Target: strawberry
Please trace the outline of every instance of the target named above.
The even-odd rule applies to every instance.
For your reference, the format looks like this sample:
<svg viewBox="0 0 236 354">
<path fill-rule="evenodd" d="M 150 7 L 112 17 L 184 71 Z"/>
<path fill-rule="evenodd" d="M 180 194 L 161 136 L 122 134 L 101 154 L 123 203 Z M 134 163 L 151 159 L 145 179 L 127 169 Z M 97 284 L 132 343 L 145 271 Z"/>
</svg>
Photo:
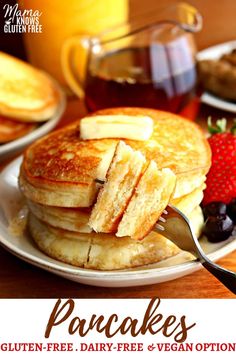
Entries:
<svg viewBox="0 0 236 354">
<path fill-rule="evenodd" d="M 208 139 L 212 152 L 212 165 L 207 176 L 206 185 L 206 189 L 204 193 L 203 205 L 213 202 L 222 202 L 227 204 L 231 202 L 232 199 L 236 197 L 236 124 L 236 119 L 230 132 L 226 132 L 226 119 L 218 120 L 214 129 L 211 125 L 211 120 L 209 117 L 208 124 L 209 130 L 213 135 Z"/>
</svg>

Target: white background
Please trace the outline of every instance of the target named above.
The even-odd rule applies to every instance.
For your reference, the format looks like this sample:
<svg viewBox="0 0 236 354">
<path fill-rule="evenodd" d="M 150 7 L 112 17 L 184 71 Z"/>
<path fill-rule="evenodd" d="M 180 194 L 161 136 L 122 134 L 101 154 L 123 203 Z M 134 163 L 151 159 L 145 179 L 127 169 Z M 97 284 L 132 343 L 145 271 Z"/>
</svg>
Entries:
<svg viewBox="0 0 236 354">
<path fill-rule="evenodd" d="M 128 334 L 123 336 L 117 335 L 111 339 L 107 339 L 104 334 L 100 334 L 93 330 L 85 338 L 81 338 L 77 333 L 73 335 L 68 335 L 68 327 L 71 320 L 75 317 L 85 318 L 88 322 L 93 314 L 102 315 L 108 318 L 111 314 L 115 313 L 119 314 L 119 324 L 125 317 L 130 316 L 139 320 L 141 325 L 143 317 L 150 300 L 146 299 L 113 299 L 90 299 L 92 300 L 76 299 L 74 311 L 68 319 L 60 325 L 53 328 L 49 339 L 45 339 L 44 334 L 48 320 L 57 300 L 30 300 L 32 299 L 12 300 L 7 299 L 5 300 L 0 300 L 0 343 L 11 342 L 17 343 L 42 342 L 74 342 L 75 348 L 79 348 L 79 343 L 83 342 L 88 343 L 92 343 L 143 342 L 146 348 L 148 344 L 157 343 L 174 343 L 174 335 L 169 338 L 164 337 L 160 332 L 153 336 L 149 334 L 143 335 L 133 338 Z M 236 300 L 214 300 L 162 300 L 155 314 L 161 313 L 165 319 L 170 315 L 175 315 L 178 319 L 185 314 L 187 324 L 196 323 L 196 326 L 189 330 L 186 342 L 191 343 L 232 343 L 236 342 Z M 68 299 L 62 299 L 62 304 Z M 157 352 L 156 348 L 153 352 Z M 144 353 L 149 351 L 144 350 Z"/>
</svg>

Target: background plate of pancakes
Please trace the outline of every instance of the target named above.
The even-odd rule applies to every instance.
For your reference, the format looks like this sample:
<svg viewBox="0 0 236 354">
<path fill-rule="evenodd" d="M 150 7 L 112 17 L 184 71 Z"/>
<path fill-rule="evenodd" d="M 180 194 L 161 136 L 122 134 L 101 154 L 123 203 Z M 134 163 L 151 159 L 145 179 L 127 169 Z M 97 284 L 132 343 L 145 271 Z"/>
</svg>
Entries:
<svg viewBox="0 0 236 354">
<path fill-rule="evenodd" d="M 0 51 L 0 160 L 8 158 L 22 150 L 25 147 L 54 128 L 63 114 L 65 107 L 65 96 L 57 82 L 46 73 L 33 67 L 29 64 Z"/>
<path fill-rule="evenodd" d="M 58 90 L 60 98 L 57 109 L 55 113 L 48 121 L 38 124 L 34 124 L 34 126 L 29 132 L 22 136 L 16 139 L 6 143 L 0 145 L 0 161 L 9 158 L 15 154 L 23 150 L 27 146 L 37 139 L 43 136 L 47 133 L 51 131 L 57 124 L 62 116 L 65 109 L 66 102 L 65 95 L 59 87 Z"/>
<path fill-rule="evenodd" d="M 1 196 L 0 205 L 0 242 L 3 247 L 21 259 L 38 267 L 76 282 L 82 283 L 95 286 L 119 287 L 145 285 L 163 282 L 181 277 L 197 270 L 201 267 L 200 263 L 192 259 L 190 255 L 185 252 L 181 252 L 177 255 L 169 258 L 166 260 L 146 266 L 123 270 L 108 271 L 104 271 L 80 268 L 57 261 L 49 257 L 40 251 L 26 232 L 21 230 L 24 223 L 25 217 L 24 209 L 21 209 L 22 203 L 22 198 L 18 186 L 18 180 L 19 168 L 22 160 L 21 156 L 8 166 L 1 175 L 0 180 L 0 192 Z M 233 236 L 226 241 L 215 244 L 211 244 L 204 238 L 200 241 L 204 250 L 212 260 L 216 260 L 222 257 L 236 248 L 236 241 Z"/>
<path fill-rule="evenodd" d="M 236 41 L 234 40 L 235 41 L 231 41 L 212 46 L 201 51 L 197 54 L 197 59 L 198 61 L 205 60 L 216 60 L 220 59 L 223 55 L 230 53 L 236 48 Z M 235 102 L 221 98 L 207 91 L 202 94 L 201 99 L 202 102 L 213 107 L 224 110 L 229 112 L 236 113 L 236 102 Z M 226 85 L 225 79 L 221 78 L 223 85 Z M 222 76 L 222 70 L 220 70 L 220 73 L 215 73 L 216 75 L 221 74 Z M 235 64 L 234 62 L 233 69 L 235 72 Z"/>
</svg>

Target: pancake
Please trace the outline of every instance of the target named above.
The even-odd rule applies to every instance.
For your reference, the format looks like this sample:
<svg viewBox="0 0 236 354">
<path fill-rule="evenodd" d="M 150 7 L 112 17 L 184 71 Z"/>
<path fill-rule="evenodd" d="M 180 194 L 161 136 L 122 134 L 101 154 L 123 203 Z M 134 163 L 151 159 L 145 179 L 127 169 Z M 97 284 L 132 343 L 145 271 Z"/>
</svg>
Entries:
<svg viewBox="0 0 236 354">
<path fill-rule="evenodd" d="M 17 122 L 15 121 L 2 116 L 0 116 L 0 144 L 6 143 L 21 137 L 33 130 L 37 125 L 33 123 L 29 123 Z"/>
<path fill-rule="evenodd" d="M 31 201 L 32 200 L 27 200 L 27 204 L 31 212 L 39 219 L 43 221 L 52 226 L 66 230 L 87 233 L 93 231 L 88 225 L 88 221 L 90 217 L 91 212 L 91 208 L 72 208 L 56 207 L 39 204 Z M 177 199 L 171 199 L 170 203 L 181 210 L 184 214 L 189 215 L 200 203 L 203 197 L 203 190 L 206 186 L 204 185 L 189 194 Z"/>
<path fill-rule="evenodd" d="M 89 220 L 89 225 L 94 231 L 106 233 L 116 232 L 120 220 L 131 198 L 135 188 L 139 180 L 146 161 L 143 155 L 139 151 L 135 151 L 128 146 L 124 142 L 120 141 L 117 146 L 114 156 L 106 176 L 105 182 L 99 192 L 97 200 L 92 210 L 91 216 Z"/>
<path fill-rule="evenodd" d="M 63 208 L 43 205 L 27 200 L 27 204 L 30 211 L 39 219 L 47 223 L 52 226 L 66 230 L 80 232 L 85 233 L 89 233 L 93 230 L 89 227 L 88 223 L 91 211 L 91 208 Z"/>
<path fill-rule="evenodd" d="M 183 213 L 187 215 L 193 211 L 201 202 L 203 198 L 203 190 L 204 190 L 206 186 L 204 183 L 203 185 L 196 189 L 190 193 L 182 197 L 174 199 L 171 198 L 170 203 L 172 205 L 179 209 Z"/>
<path fill-rule="evenodd" d="M 70 207 L 89 207 L 94 203 L 98 190 L 95 180 L 97 178 L 104 178 L 109 167 L 118 139 L 110 139 L 81 141 L 79 135 L 79 121 L 39 140 L 26 150 L 20 174 L 20 187 L 26 197 L 38 203 L 55 206 Z M 95 115 L 104 115 L 127 114 L 131 116 L 143 115 L 151 117 L 154 122 L 154 131 L 152 137 L 146 141 L 124 140 L 126 144 L 139 151 L 149 160 L 154 160 L 160 169 L 169 168 L 176 174 L 177 180 L 174 199 L 188 194 L 197 188 L 201 186 L 210 167 L 211 159 L 210 149 L 202 131 L 196 124 L 178 116 L 170 113 L 150 109 L 136 108 L 113 108 L 96 112 Z"/>
<path fill-rule="evenodd" d="M 80 141 L 77 130 L 77 124 L 50 134 L 45 138 L 41 139 L 26 150 L 20 171 L 19 184 L 21 190 L 26 197 L 38 203 L 47 205 L 63 207 L 88 207 L 92 205 L 97 194 L 99 185 L 94 182 L 96 178 L 104 180 L 116 147 L 117 141 L 104 140 Z"/>
<path fill-rule="evenodd" d="M 142 176 L 128 205 L 118 226 L 116 236 L 120 237 L 129 236 L 133 239 L 137 240 L 141 240 L 147 235 L 148 235 L 168 204 L 174 190 L 176 183 L 176 177 L 172 171 L 168 168 L 166 168 L 159 170 L 155 162 L 151 161 Z"/>
<path fill-rule="evenodd" d="M 0 114 L 13 119 L 26 122 L 35 122 L 47 120 L 53 116 L 57 108 L 59 100 L 59 92 L 54 82 L 43 72 L 33 67 L 29 64 L 0 51 Z"/>
<path fill-rule="evenodd" d="M 130 140 L 124 140 L 129 145 L 135 150 L 138 150 L 143 153 L 147 160 L 155 160 L 159 169 L 166 168 L 170 168 L 177 176 L 177 184 L 173 198 L 178 198 L 189 193 L 201 185 L 205 181 L 205 176 L 209 170 L 211 163 L 211 150 L 203 132 L 199 126 L 193 122 L 187 120 L 177 115 L 167 112 L 150 109 L 133 108 L 114 108 L 97 111 L 94 115 L 116 114 L 116 113 L 132 115 L 143 115 L 151 117 L 154 121 L 154 129 L 153 134 L 149 140 L 145 142 Z"/>
<path fill-rule="evenodd" d="M 118 238 L 113 235 L 90 233 L 92 234 L 84 234 L 67 231 L 52 227 L 41 221 L 30 213 L 28 226 L 32 236 L 39 249 L 51 257 L 55 259 L 75 266 L 100 270 L 114 270 L 131 268 L 145 265 L 161 261 L 179 253 L 179 249 L 172 242 L 155 232 L 151 232 L 146 238 L 141 241 L 137 241 L 133 240 L 129 237 Z M 195 230 L 195 234 L 199 236 L 201 227 L 203 224 L 202 210 L 198 206 L 193 212 L 190 219 L 194 221 L 192 225 Z"/>
</svg>

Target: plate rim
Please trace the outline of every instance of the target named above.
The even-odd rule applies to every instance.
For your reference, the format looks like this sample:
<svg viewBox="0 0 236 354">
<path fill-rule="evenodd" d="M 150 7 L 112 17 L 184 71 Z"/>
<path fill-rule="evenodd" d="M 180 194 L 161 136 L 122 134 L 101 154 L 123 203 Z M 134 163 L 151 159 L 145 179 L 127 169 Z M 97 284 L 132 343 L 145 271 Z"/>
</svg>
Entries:
<svg viewBox="0 0 236 354">
<path fill-rule="evenodd" d="M 43 258 L 21 249 L 12 243 L 1 233 L 2 223 L 0 220 L 0 245 L 2 246 L 17 257 L 31 264 L 40 268 L 60 275 L 68 278 L 68 276 L 83 280 L 84 279 L 91 280 L 95 278 L 107 281 L 125 281 L 129 279 L 134 280 L 150 279 L 156 277 L 162 279 L 168 276 L 175 275 L 181 273 L 180 278 L 182 273 L 198 270 L 201 266 L 200 262 L 196 260 L 190 260 L 183 263 L 172 266 L 166 266 L 161 268 L 155 267 L 155 263 L 148 266 L 149 268 L 142 269 L 141 268 L 130 268 L 127 270 L 123 270 L 103 271 L 72 266 L 62 262 L 53 259 L 37 249 L 43 256 L 48 258 L 48 260 Z M 223 246 L 207 255 L 213 261 L 217 260 L 236 249 L 236 237 L 229 239 L 221 243 Z M 7 165 L 0 174 L 0 181 L 5 180 L 12 169 L 15 168 L 19 171 L 19 166 L 22 159 L 22 154 Z M 27 237 L 25 234 L 23 237 Z"/>
</svg>

